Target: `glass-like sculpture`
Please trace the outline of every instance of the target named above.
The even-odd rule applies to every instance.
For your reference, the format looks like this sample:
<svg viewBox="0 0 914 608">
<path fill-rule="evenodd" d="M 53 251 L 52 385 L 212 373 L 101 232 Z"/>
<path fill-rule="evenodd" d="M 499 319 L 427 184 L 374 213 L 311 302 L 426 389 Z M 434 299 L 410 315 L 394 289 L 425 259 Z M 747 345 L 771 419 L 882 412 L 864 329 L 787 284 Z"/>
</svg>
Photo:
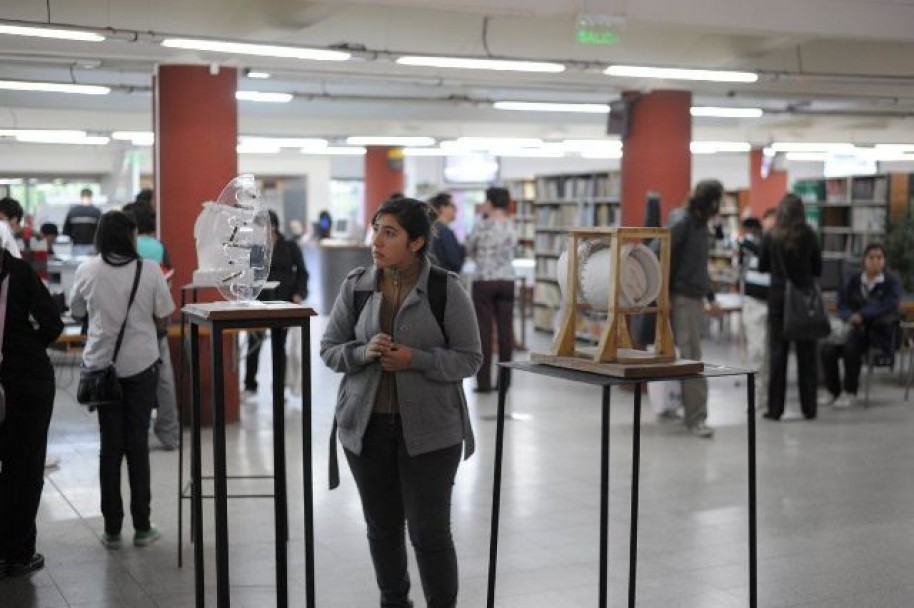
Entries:
<svg viewBox="0 0 914 608">
<path fill-rule="evenodd" d="M 202 211 L 196 221 L 194 230 L 199 268 L 194 272 L 193 281 L 195 285 L 216 287 L 225 300 L 244 302 L 253 302 L 258 297 L 269 275 L 272 251 L 272 232 L 268 214 L 253 175 L 243 174 L 232 179 L 224 188 L 216 201 L 204 202 Z"/>
</svg>

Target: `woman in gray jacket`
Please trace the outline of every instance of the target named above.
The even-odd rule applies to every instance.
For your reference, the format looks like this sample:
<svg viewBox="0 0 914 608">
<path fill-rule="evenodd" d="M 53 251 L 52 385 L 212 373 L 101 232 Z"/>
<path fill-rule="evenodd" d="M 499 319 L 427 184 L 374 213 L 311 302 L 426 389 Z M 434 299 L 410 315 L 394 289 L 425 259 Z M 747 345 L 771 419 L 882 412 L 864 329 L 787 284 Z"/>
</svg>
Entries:
<svg viewBox="0 0 914 608">
<path fill-rule="evenodd" d="M 455 275 L 432 266 L 427 258 L 435 212 L 423 201 L 403 198 L 385 202 L 373 218 L 372 267 L 355 269 L 342 284 L 321 343 L 321 356 L 330 369 L 343 373 L 335 414 L 340 439 L 361 497 L 382 607 L 411 607 L 404 530 L 405 519 L 415 552 L 426 601 L 430 608 L 456 607 L 458 580 L 456 555 L 450 529 L 451 493 L 462 450 L 468 458 L 475 448 L 461 380 L 475 375 L 483 358 L 472 303 Z"/>
</svg>

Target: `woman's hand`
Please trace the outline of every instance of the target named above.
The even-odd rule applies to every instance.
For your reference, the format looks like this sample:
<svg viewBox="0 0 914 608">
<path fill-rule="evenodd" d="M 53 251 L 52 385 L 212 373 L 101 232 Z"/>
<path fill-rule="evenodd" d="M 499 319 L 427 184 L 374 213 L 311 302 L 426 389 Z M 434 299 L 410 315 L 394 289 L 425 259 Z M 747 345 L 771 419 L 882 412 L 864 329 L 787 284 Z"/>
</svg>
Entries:
<svg viewBox="0 0 914 608">
<path fill-rule="evenodd" d="M 381 354 L 380 361 L 384 371 L 393 372 L 404 370 L 410 367 L 412 356 L 412 350 L 407 346 L 400 344 L 392 343 L 385 353 Z"/>
<path fill-rule="evenodd" d="M 392 344 L 391 336 L 384 333 L 378 333 L 370 340 L 366 347 L 365 356 L 367 363 L 378 359 L 388 351 Z"/>
</svg>

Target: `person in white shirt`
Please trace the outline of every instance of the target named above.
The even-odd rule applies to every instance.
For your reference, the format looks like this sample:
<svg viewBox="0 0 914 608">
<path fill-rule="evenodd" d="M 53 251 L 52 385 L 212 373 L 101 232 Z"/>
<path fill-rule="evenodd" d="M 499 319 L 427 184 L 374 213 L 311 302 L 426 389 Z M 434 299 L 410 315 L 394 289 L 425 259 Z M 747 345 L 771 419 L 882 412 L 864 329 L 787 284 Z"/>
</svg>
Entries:
<svg viewBox="0 0 914 608">
<path fill-rule="evenodd" d="M 82 363 L 88 369 L 101 369 L 111 363 L 120 329 L 124 325 L 123 339 L 114 365 L 123 391 L 123 402 L 117 405 L 102 406 L 98 410 L 101 443 L 100 470 L 101 507 L 105 528 L 101 541 L 108 548 L 118 548 L 124 513 L 120 490 L 122 459 L 127 458 L 131 496 L 130 511 L 135 532 L 133 541 L 136 546 L 145 546 L 157 540 L 160 534 L 150 521 L 151 500 L 148 434 L 151 411 L 155 404 L 159 354 L 156 325 L 163 324 L 175 307 L 163 275 L 155 262 L 141 259 L 136 248 L 136 224 L 120 211 L 109 211 L 100 218 L 95 238 L 97 253 L 77 269 L 70 297 L 70 308 L 74 318 L 88 318 L 88 334 Z M 134 301 L 129 302 L 137 271 L 139 275 Z"/>
</svg>

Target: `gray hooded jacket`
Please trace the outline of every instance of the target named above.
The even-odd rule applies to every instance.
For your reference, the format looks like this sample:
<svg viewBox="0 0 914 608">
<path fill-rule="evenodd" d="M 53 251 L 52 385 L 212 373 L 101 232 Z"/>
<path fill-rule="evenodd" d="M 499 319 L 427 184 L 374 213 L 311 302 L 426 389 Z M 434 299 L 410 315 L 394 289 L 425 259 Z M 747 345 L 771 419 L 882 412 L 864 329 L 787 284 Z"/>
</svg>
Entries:
<svg viewBox="0 0 914 608">
<path fill-rule="evenodd" d="M 480 338 L 472 302 L 455 274 L 448 273 L 446 302 L 443 323 L 447 336 L 443 334 L 431 308 L 427 295 L 430 264 L 425 260 L 414 288 L 406 297 L 395 318 L 392 340 L 412 348 L 411 368 L 395 373 L 406 450 L 413 456 L 445 448 L 464 442 L 464 457 L 468 458 L 474 451 L 475 443 L 461 381 L 475 374 L 482 362 Z M 371 416 L 382 370 L 379 361 L 365 362 L 366 345 L 381 330 L 380 317 L 382 294 L 377 290 L 379 271 L 375 266 L 354 269 L 344 281 L 334 305 L 321 341 L 320 357 L 331 370 L 345 374 L 339 388 L 335 414 L 342 446 L 356 454 L 361 454 L 363 436 Z M 354 294 L 358 291 L 373 291 L 357 319 L 354 310 Z"/>
</svg>

